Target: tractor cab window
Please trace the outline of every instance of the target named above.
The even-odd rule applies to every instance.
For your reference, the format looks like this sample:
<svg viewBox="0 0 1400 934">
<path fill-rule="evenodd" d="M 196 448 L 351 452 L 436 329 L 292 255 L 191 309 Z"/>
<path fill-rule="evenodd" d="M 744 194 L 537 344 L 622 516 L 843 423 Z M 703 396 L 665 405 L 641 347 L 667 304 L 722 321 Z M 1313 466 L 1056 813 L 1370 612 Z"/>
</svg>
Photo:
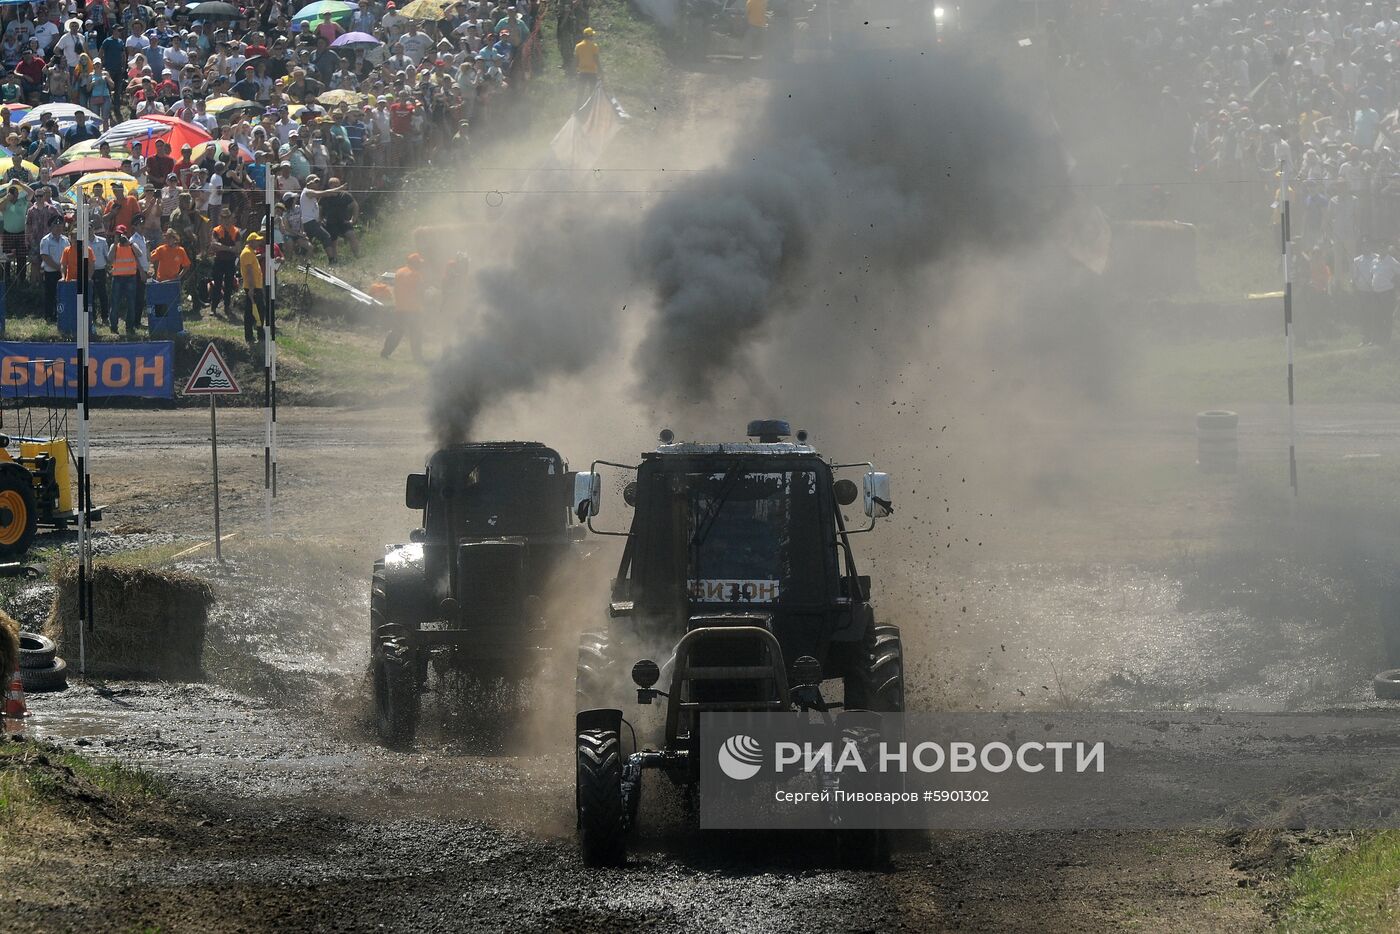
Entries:
<svg viewBox="0 0 1400 934">
<path fill-rule="evenodd" d="M 540 535 L 560 531 L 566 522 L 560 492 L 562 472 L 554 458 L 546 456 L 498 456 L 488 455 L 477 458 L 444 459 L 429 466 L 428 536 L 432 538 L 487 538 Z"/>
<path fill-rule="evenodd" d="M 686 501 L 687 585 L 692 601 L 703 603 L 737 603 L 754 604 L 799 603 L 823 599 L 824 538 L 817 476 L 811 471 L 749 471 L 737 464 L 726 472 L 676 475 Z"/>
</svg>

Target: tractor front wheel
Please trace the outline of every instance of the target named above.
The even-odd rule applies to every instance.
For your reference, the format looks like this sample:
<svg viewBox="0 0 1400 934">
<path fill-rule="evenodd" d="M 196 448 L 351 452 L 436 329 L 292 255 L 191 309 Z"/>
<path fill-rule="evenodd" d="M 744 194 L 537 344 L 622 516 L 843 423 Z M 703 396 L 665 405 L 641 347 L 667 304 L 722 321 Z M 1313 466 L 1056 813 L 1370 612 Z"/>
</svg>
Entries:
<svg viewBox="0 0 1400 934">
<path fill-rule="evenodd" d="M 892 625 L 872 625 L 864 642 L 856 671 L 845 678 L 845 703 L 847 709 L 861 709 L 879 712 L 904 712 L 904 682 L 902 644 L 899 627 Z"/>
<path fill-rule="evenodd" d="M 20 558 L 28 552 L 36 532 L 38 516 L 33 477 L 25 468 L 13 462 L 0 463 L 0 560 L 11 560 Z"/>
<path fill-rule="evenodd" d="M 619 735 L 615 730 L 584 730 L 577 734 L 576 802 L 581 849 L 585 863 L 592 866 L 622 866 L 626 859 L 626 837 L 627 825 L 622 795 L 622 748 Z"/>
<path fill-rule="evenodd" d="M 420 671 L 412 650 L 395 640 L 390 640 L 383 643 L 373 662 L 375 712 L 378 736 L 388 747 L 410 746 L 416 733 L 420 709 Z"/>
</svg>

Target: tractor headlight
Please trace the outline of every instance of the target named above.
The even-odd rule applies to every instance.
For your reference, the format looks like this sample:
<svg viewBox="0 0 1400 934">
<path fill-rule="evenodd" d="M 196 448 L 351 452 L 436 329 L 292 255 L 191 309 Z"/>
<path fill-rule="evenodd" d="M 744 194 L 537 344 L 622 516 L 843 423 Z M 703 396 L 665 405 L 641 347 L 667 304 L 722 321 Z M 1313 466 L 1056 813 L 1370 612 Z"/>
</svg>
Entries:
<svg viewBox="0 0 1400 934">
<path fill-rule="evenodd" d="M 945 16 L 945 8 L 941 6 L 935 6 L 933 9 L 933 17 L 936 22 L 942 22 Z"/>
</svg>

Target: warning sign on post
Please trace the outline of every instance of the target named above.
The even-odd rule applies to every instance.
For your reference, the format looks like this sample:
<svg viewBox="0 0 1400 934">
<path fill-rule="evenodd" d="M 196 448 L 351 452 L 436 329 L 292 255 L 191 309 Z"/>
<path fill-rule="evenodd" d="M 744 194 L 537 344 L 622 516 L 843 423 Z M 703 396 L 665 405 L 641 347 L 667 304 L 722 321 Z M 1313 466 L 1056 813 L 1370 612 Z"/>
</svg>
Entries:
<svg viewBox="0 0 1400 934">
<path fill-rule="evenodd" d="M 233 395 L 241 392 L 231 369 L 224 360 L 214 344 L 210 342 L 183 391 L 187 395 Z"/>
</svg>

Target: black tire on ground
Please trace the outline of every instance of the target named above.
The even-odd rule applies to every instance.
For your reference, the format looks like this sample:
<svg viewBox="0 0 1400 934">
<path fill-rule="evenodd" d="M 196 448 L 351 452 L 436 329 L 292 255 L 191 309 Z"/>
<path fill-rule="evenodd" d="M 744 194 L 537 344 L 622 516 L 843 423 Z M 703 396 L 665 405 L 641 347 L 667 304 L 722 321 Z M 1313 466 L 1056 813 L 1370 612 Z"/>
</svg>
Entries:
<svg viewBox="0 0 1400 934">
<path fill-rule="evenodd" d="M 1393 669 L 1378 673 L 1372 681 L 1376 698 L 1395 700 L 1400 698 L 1400 669 Z"/>
<path fill-rule="evenodd" d="M 579 638 L 576 677 L 576 709 L 582 710 L 606 706 L 610 695 L 616 692 L 616 675 L 609 636 L 606 632 L 593 631 L 581 634 Z"/>
<path fill-rule="evenodd" d="M 20 653 L 19 663 L 21 668 L 32 669 L 45 669 L 51 666 L 56 656 L 56 646 L 52 640 L 40 634 L 21 630 L 19 637 Z"/>
<path fill-rule="evenodd" d="M 621 793 L 622 765 L 622 749 L 619 734 L 611 730 L 586 730 L 577 735 L 576 758 L 576 800 L 579 836 L 584 863 L 593 866 L 622 866 L 626 859 L 626 824 Z"/>
<path fill-rule="evenodd" d="M 420 711 L 420 676 L 419 667 L 411 649 L 393 639 L 382 644 L 373 661 L 374 701 L 377 732 L 382 742 L 393 749 L 411 745 L 415 737 Z"/>
<path fill-rule="evenodd" d="M 857 672 L 844 679 L 846 708 L 886 712 L 902 712 L 904 708 L 904 685 L 902 655 L 902 645 L 899 628 L 893 624 L 873 625 L 867 634 Z"/>
<path fill-rule="evenodd" d="M 0 466 L 0 560 L 12 560 L 21 557 L 28 552 L 37 528 L 38 513 L 33 478 L 28 470 L 14 462 L 2 462 Z"/>
<path fill-rule="evenodd" d="M 26 693 L 38 693 L 64 690 L 67 686 L 66 662 L 61 658 L 54 658 L 49 666 L 45 668 L 21 668 L 19 672 L 22 685 Z"/>
</svg>

